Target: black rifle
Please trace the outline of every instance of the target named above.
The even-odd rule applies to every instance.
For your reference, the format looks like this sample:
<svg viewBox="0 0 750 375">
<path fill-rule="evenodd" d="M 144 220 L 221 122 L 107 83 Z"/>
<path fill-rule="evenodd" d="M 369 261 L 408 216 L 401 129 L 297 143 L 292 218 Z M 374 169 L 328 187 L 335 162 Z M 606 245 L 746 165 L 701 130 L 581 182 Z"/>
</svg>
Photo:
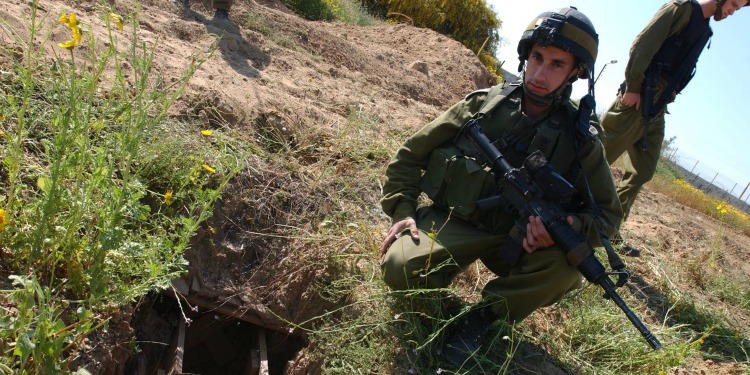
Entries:
<svg viewBox="0 0 750 375">
<path fill-rule="evenodd" d="M 659 349 L 662 345 L 626 304 L 616 291 L 616 285 L 610 278 L 604 267 L 594 254 L 594 250 L 587 240 L 567 223 L 567 214 L 559 202 L 561 198 L 573 194 L 576 190 L 549 165 L 543 154 L 537 150 L 525 160 L 522 169 L 514 168 L 482 132 L 477 118 L 472 118 L 463 125 L 456 141 L 464 137 L 473 143 L 482 153 L 482 157 L 489 165 L 503 186 L 502 199 L 507 204 L 507 208 L 516 218 L 516 229 L 525 234 L 525 225 L 529 216 L 538 216 L 555 242 L 565 253 L 569 263 L 577 268 L 588 281 L 600 285 L 604 290 L 606 297 L 614 301 L 653 349 Z"/>
<path fill-rule="evenodd" d="M 654 97 L 655 93 L 654 86 L 654 75 L 655 73 L 653 68 L 649 67 L 645 75 L 643 86 L 643 93 L 641 97 L 642 121 L 644 129 L 643 134 L 642 150 L 647 152 L 647 143 L 648 127 L 660 109 L 656 108 L 654 104 Z M 623 95 L 625 94 L 625 90 L 623 88 Z"/>
</svg>

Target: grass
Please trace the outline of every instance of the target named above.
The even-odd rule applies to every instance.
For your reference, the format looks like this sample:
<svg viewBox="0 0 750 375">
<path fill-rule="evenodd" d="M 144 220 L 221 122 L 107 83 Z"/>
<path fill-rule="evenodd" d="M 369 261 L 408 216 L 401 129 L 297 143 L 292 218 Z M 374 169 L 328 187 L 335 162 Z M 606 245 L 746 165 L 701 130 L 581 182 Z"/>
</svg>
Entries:
<svg viewBox="0 0 750 375">
<path fill-rule="evenodd" d="M 355 0 L 284 0 L 283 2 L 290 6 L 295 12 L 310 20 L 325 20 L 329 21 L 336 20 L 349 24 L 361 26 L 372 26 L 383 22 L 368 14 L 366 10 L 360 2 Z"/>
<path fill-rule="evenodd" d="M 64 46 L 52 42 L 46 30 L 56 27 L 58 19 L 38 18 L 34 2 L 25 40 L 18 33 L 17 45 L 25 45 L 24 58 L 13 61 L 11 74 L 3 74 L 0 86 L 5 94 L 0 102 L 2 118 L 0 200 L 3 222 L 0 231 L 0 259 L 13 284 L 0 295 L 9 306 L 0 319 L 0 370 L 16 373 L 63 373 L 89 334 L 106 326 L 114 307 L 135 302 L 149 292 L 165 288 L 186 269 L 183 255 L 191 238 L 209 216 L 226 183 L 240 170 L 238 160 L 219 131 L 201 133 L 200 129 L 168 119 L 167 114 L 173 103 L 180 97 L 189 78 L 214 50 L 197 51 L 179 80 L 169 85 L 152 72 L 153 52 L 142 45 L 138 33 L 138 12 L 127 16 L 128 28 L 114 23 L 123 19 L 101 6 L 98 19 L 78 18 L 72 12 L 60 20 L 72 33 L 72 39 Z M 92 24 L 103 22 L 109 33 L 104 48 L 89 30 Z M 44 48 L 58 48 L 54 62 L 50 67 L 40 53 Z M 128 79 L 121 69 L 125 63 L 133 69 Z M 175 132 L 186 133 L 179 139 L 168 136 Z M 107 74 L 115 78 L 111 81 L 102 78 Z M 99 82 L 112 82 L 106 88 Z"/>
<path fill-rule="evenodd" d="M 710 196 L 705 193 L 688 182 L 684 176 L 673 166 L 671 161 L 662 158 L 657 169 L 657 173 L 649 184 L 653 189 L 670 197 L 678 203 L 695 209 L 700 212 L 723 222 L 730 226 L 739 230 L 750 237 L 750 216 L 733 206 L 722 200 Z"/>
<path fill-rule="evenodd" d="M 462 274 L 448 289 L 401 292 L 390 291 L 378 280 L 377 257 L 370 252 L 380 238 L 377 234 L 362 237 L 363 233 L 338 232 L 353 244 L 351 257 L 343 262 L 368 265 L 349 271 L 362 277 L 339 279 L 340 275 L 330 275 L 332 281 L 321 289 L 343 287 L 337 294 L 346 295 L 335 316 L 323 321 L 311 331 L 312 342 L 326 349 L 320 352 L 327 373 L 362 373 L 371 372 L 389 374 L 547 373 L 550 366 L 574 373 L 619 374 L 666 374 L 681 368 L 691 368 L 707 359 L 737 364 L 747 372 L 749 346 L 747 326 L 739 322 L 748 315 L 748 289 L 743 278 L 725 276 L 728 265 L 718 250 L 719 243 L 709 240 L 688 268 L 682 259 L 671 259 L 669 264 L 654 264 L 648 261 L 633 263 L 638 277 L 619 293 L 664 346 L 653 352 L 637 331 L 614 304 L 604 299 L 598 286 L 590 285 L 567 296 L 560 303 L 536 313 L 526 321 L 511 327 L 501 325 L 493 328 L 490 342 L 477 357 L 482 369 L 449 368 L 438 353 L 450 324 L 463 309 L 476 301 L 477 289 L 494 276 L 480 265 Z M 726 226 L 737 225 L 729 217 L 734 214 L 732 208 L 710 199 L 695 195 L 705 202 L 706 214 L 719 220 Z M 357 113 L 344 128 L 361 128 L 372 115 Z M 347 132 L 349 142 L 354 144 L 372 135 Z M 695 193 L 681 185 L 673 171 L 656 178 L 669 178 L 677 184 L 676 188 Z M 716 296 L 723 301 L 722 308 L 715 308 L 709 296 Z M 676 284 L 673 280 L 684 277 L 692 281 L 688 284 Z M 377 179 L 377 171 L 364 169 L 362 173 Z M 390 141 L 386 148 L 395 151 L 396 143 Z M 745 218 L 737 214 L 741 225 Z"/>
</svg>

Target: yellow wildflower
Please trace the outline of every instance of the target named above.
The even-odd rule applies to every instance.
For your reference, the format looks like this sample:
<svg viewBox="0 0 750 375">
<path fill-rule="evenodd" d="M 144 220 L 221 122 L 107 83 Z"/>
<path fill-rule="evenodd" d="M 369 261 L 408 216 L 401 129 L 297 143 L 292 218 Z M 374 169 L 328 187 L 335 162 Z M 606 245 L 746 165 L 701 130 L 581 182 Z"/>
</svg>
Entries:
<svg viewBox="0 0 750 375">
<path fill-rule="evenodd" d="M 79 45 L 81 43 L 82 39 L 81 31 L 80 28 L 76 27 L 71 29 L 72 33 L 72 40 L 76 43 L 74 44 Z"/>
<path fill-rule="evenodd" d="M 204 136 L 208 136 L 207 137 L 212 135 L 212 131 L 210 130 L 201 130 L 201 134 Z"/>
<path fill-rule="evenodd" d="M 119 15 L 110 12 L 109 15 L 110 19 L 114 22 L 118 30 L 122 30 L 123 28 L 123 23 L 122 19 Z"/>
<path fill-rule="evenodd" d="M 63 43 L 58 43 L 58 46 L 70 50 L 74 49 L 77 45 L 74 40 L 70 40 Z"/>
<path fill-rule="evenodd" d="M 0 208 L 0 231 L 2 231 L 6 225 L 7 223 L 6 216 L 6 212 L 4 209 Z"/>
<path fill-rule="evenodd" d="M 727 205 L 723 203 L 721 203 L 716 206 L 716 208 L 717 212 L 723 215 L 725 215 L 727 212 Z"/>
<path fill-rule="evenodd" d="M 77 18 L 75 14 L 71 12 L 67 23 L 69 28 L 73 29 L 74 28 L 78 27 L 78 23 Z"/>
<path fill-rule="evenodd" d="M 172 190 L 168 190 L 164 195 L 164 202 L 166 205 L 170 205 L 172 201 L 173 194 Z"/>
<path fill-rule="evenodd" d="M 202 166 L 204 170 L 205 170 L 210 173 L 214 173 L 215 171 L 215 169 L 210 166 L 206 164 L 203 164 Z"/>
<path fill-rule="evenodd" d="M 57 44 L 61 47 L 66 49 L 71 50 L 77 46 L 81 43 L 82 37 L 81 31 L 75 14 L 71 12 L 68 16 L 63 14 L 59 19 L 60 23 L 66 24 L 72 33 L 72 39 L 63 43 Z"/>
</svg>

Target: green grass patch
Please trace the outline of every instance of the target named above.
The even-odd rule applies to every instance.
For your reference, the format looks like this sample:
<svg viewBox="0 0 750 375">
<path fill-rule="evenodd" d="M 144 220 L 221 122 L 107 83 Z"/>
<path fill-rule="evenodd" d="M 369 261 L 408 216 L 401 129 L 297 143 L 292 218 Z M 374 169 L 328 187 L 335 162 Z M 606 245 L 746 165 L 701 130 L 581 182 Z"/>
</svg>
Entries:
<svg viewBox="0 0 750 375">
<path fill-rule="evenodd" d="M 3 224 L 0 230 L 0 259 L 13 281 L 11 289 L 0 291 L 2 298 L 11 304 L 0 320 L 0 369 L 11 369 L 15 373 L 63 373 L 86 336 L 106 325 L 117 306 L 132 303 L 151 291 L 164 289 L 185 270 L 184 252 L 199 226 L 211 215 L 213 205 L 230 178 L 240 170 L 239 159 L 219 131 L 207 132 L 167 118 L 167 112 L 183 91 L 188 79 L 214 50 L 197 51 L 178 81 L 168 85 L 152 71 L 153 51 L 140 42 L 137 12 L 127 17 L 131 24 L 120 29 L 107 9 L 99 9 L 100 19 L 87 19 L 69 14 L 63 19 L 73 35 L 65 47 L 54 44 L 40 32 L 58 19 L 37 18 L 35 2 L 28 26 L 29 41 L 43 39 L 41 43 L 18 40 L 17 45 L 36 46 L 25 51 L 25 60 L 14 62 L 12 73 L 3 75 L 0 84 L 5 94 L 0 103 L 2 118 L 0 192 Z M 110 32 L 104 50 L 97 50 L 95 37 L 82 25 L 104 20 Z M 56 48 L 57 56 L 51 66 L 40 55 L 45 48 Z M 123 43 L 125 32 L 131 32 L 132 44 Z M 132 70 L 127 78 L 121 67 L 129 66 Z M 84 43 L 88 53 L 77 53 Z"/>
</svg>

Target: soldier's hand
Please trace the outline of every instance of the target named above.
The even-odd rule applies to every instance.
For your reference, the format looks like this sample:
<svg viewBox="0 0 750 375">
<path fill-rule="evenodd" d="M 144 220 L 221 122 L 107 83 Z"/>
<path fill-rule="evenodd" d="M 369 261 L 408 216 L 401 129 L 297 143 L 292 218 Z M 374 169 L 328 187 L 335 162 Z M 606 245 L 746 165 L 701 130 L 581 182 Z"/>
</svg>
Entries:
<svg viewBox="0 0 750 375">
<path fill-rule="evenodd" d="M 640 108 L 641 97 L 639 93 L 627 92 L 622 96 L 622 100 L 621 100 L 623 104 L 629 107 L 633 107 L 637 110 L 641 109 Z"/>
<path fill-rule="evenodd" d="M 523 248 L 527 253 L 531 253 L 538 249 L 553 246 L 555 242 L 550 235 L 539 216 L 530 216 L 526 229 L 527 234 L 523 241 Z M 569 225 L 573 224 L 573 216 L 568 216 L 566 220 Z"/>
<path fill-rule="evenodd" d="M 415 220 L 412 218 L 407 218 L 393 224 L 383 242 L 380 248 L 380 254 L 384 255 L 392 243 L 396 241 L 404 230 L 409 229 L 411 238 L 415 241 L 419 241 L 419 233 L 416 224 Z"/>
</svg>

